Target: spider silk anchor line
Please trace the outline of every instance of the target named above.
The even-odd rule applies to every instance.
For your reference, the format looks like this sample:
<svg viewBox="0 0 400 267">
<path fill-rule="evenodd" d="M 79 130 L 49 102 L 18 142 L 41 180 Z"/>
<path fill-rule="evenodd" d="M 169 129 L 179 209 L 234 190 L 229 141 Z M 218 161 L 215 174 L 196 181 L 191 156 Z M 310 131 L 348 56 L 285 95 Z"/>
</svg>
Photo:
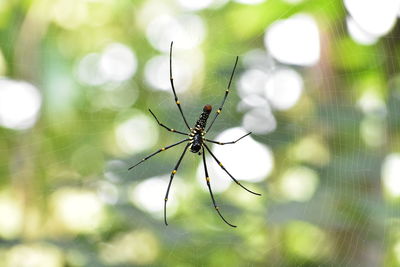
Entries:
<svg viewBox="0 0 400 267">
<path fill-rule="evenodd" d="M 166 206 L 173 179 L 187 150 L 189 147 L 192 153 L 202 154 L 205 178 L 214 208 L 223 221 L 231 227 L 237 227 L 229 222 L 222 215 L 216 202 L 211 188 L 205 155 L 207 151 L 217 163 L 228 175 L 235 183 L 250 193 L 261 196 L 261 194 L 252 191 L 245 187 L 235 178 L 231 174 L 211 151 L 206 142 L 213 143 L 219 145 L 233 144 L 252 133 L 250 132 L 233 141 L 227 142 L 221 142 L 212 140 L 205 138 L 206 133 L 208 132 L 221 112 L 228 95 L 233 77 L 235 72 L 238 61 L 238 57 L 237 56 L 223 100 L 211 122 L 207 129 L 206 128 L 207 121 L 212 111 L 212 106 L 207 104 L 203 108 L 203 110 L 193 129 L 189 125 L 182 110 L 181 105 L 176 93 L 174 83 L 172 72 L 172 54 L 173 42 L 171 42 L 170 49 L 169 65 L 170 69 L 170 81 L 175 101 L 184 122 L 189 131 L 189 133 L 182 132 L 169 127 L 160 122 L 154 113 L 149 109 L 150 112 L 159 125 L 160 126 L 171 132 L 189 137 L 174 144 L 161 148 L 155 152 L 147 156 L 137 163 L 129 168 L 128 171 L 159 153 L 183 143 L 188 142 L 179 158 L 179 159 L 171 173 L 164 201 L 164 221 L 167 226 Z"/>
</svg>

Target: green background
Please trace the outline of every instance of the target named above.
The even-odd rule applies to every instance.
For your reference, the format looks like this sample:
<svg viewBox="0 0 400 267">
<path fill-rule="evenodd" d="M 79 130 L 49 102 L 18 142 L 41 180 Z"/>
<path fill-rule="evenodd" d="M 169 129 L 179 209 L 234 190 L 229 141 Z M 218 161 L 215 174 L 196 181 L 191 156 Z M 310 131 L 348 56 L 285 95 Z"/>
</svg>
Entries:
<svg viewBox="0 0 400 267">
<path fill-rule="evenodd" d="M 4 1 L 0 2 L 0 75 L 13 80 L 22 80 L 37 86 L 43 99 L 37 122 L 31 128 L 20 130 L 0 126 L 0 253 L 0 266 L 368 266 L 400 266 L 400 237 L 398 213 L 398 196 L 386 192 L 381 176 L 382 165 L 388 154 L 399 152 L 399 111 L 398 40 L 399 28 L 396 24 L 390 32 L 371 45 L 362 45 L 352 40 L 346 28 L 347 12 L 342 1 L 305 0 L 297 4 L 290 4 L 280 0 L 269 0 L 253 6 L 230 1 L 218 7 L 194 11 L 187 10 L 174 1 L 88 1 L 44 0 Z M 151 108 L 166 125 L 184 129 L 170 91 L 153 90 L 145 78 L 145 65 L 151 58 L 163 54 L 149 42 L 147 11 L 156 17 L 167 13 L 173 17 L 195 14 L 202 20 L 206 33 L 196 50 L 179 49 L 179 43 L 174 53 L 182 60 L 198 56 L 197 51 L 202 51 L 203 63 L 189 89 L 178 95 L 190 123 L 196 120 L 204 104 L 211 103 L 214 107 L 220 103 L 236 55 L 240 56 L 239 65 L 226 106 L 214 126 L 212 136 L 225 129 L 240 126 L 245 112 L 236 108 L 241 99 L 237 92 L 239 76 L 248 68 L 241 58 L 252 49 L 264 49 L 263 40 L 265 31 L 273 23 L 299 13 L 312 15 L 318 24 L 321 43 L 321 56 L 318 63 L 310 67 L 293 66 L 304 78 L 304 90 L 297 104 L 288 110 L 272 110 L 277 122 L 276 131 L 252 135 L 254 140 L 270 148 L 274 157 L 273 171 L 261 181 L 245 185 L 263 194 L 262 198 L 253 196 L 233 184 L 224 192 L 215 194 L 227 218 L 239 228 L 233 229 L 223 223 L 213 209 L 208 192 L 202 189 L 197 181 L 200 158 L 188 153 L 179 171 L 180 182 L 174 184 L 179 204 L 172 205 L 168 228 L 163 224 L 162 213 L 151 213 L 133 201 L 136 187 L 151 177 L 164 175 L 165 182 L 179 155 L 180 148 L 153 158 L 131 172 L 126 171 L 129 166 L 162 146 L 176 142 L 178 137 L 152 124 L 153 136 L 144 136 L 151 144 L 142 151 L 127 152 L 117 144 L 115 134 L 119 124 L 131 116 L 141 114 L 152 120 L 146 109 Z M 79 63 L 88 53 L 100 53 L 111 43 L 121 43 L 133 50 L 137 59 L 137 72 L 125 82 L 90 85 L 81 82 L 76 74 Z M 282 178 L 287 170 L 313 170 L 317 178 L 316 187 L 309 199 L 298 201 L 288 198 L 282 186 Z M 357 102 L 368 90 L 381 102 L 385 111 L 362 112 Z M 258 159 L 256 153 L 236 156 Z M 162 204 L 163 194 L 157 197 Z"/>
</svg>

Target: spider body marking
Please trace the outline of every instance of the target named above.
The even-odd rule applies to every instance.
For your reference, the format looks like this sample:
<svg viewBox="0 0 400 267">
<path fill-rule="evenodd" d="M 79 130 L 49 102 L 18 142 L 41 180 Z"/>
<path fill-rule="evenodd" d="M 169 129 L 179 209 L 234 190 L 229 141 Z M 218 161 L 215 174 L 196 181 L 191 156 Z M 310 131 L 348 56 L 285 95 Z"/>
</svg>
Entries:
<svg viewBox="0 0 400 267">
<path fill-rule="evenodd" d="M 159 153 L 183 143 L 187 143 L 170 175 L 170 177 L 164 200 L 164 221 L 167 226 L 166 207 L 170 190 L 174 176 L 176 174 L 184 156 L 189 147 L 191 152 L 195 153 L 202 154 L 203 165 L 204 167 L 205 179 L 213 205 L 217 213 L 226 224 L 232 227 L 237 227 L 230 223 L 224 218 L 216 201 L 213 194 L 210 182 L 211 178 L 209 177 L 205 154 L 207 151 L 214 160 L 227 175 L 239 186 L 250 193 L 261 196 L 261 194 L 252 191 L 244 186 L 227 170 L 210 149 L 206 143 L 208 142 L 219 145 L 233 144 L 251 134 L 250 132 L 233 141 L 227 142 L 221 142 L 212 140 L 205 138 L 206 133 L 209 131 L 216 119 L 220 114 L 229 93 L 230 86 L 233 78 L 238 61 L 238 56 L 236 59 L 224 97 L 212 120 L 207 129 L 206 128 L 207 121 L 212 110 L 212 105 L 205 105 L 201 114 L 194 127 L 195 128 L 190 128 L 182 109 L 181 104 L 177 96 L 172 75 L 172 50 L 173 42 L 171 42 L 169 63 L 170 69 L 170 82 L 175 101 L 185 125 L 189 131 L 189 133 L 170 128 L 159 121 L 155 114 L 149 109 L 150 112 L 159 125 L 169 131 L 178 134 L 187 136 L 185 137 L 187 138 L 168 146 L 163 147 L 144 158 L 128 169 L 128 171 Z"/>
<path fill-rule="evenodd" d="M 207 121 L 212 109 L 212 105 L 205 105 L 203 109 L 203 111 L 196 123 L 194 128 L 191 130 L 190 139 L 191 139 L 190 144 L 191 142 L 190 151 L 193 153 L 197 153 L 201 154 L 200 150 L 201 150 L 204 140 L 203 136 L 205 135 L 205 128 Z"/>
</svg>

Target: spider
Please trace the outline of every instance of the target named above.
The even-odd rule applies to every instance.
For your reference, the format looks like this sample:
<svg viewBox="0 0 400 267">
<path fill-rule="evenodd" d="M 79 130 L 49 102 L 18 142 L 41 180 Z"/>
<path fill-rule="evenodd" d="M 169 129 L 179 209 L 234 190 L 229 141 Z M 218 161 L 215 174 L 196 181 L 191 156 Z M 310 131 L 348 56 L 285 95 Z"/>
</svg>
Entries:
<svg viewBox="0 0 400 267">
<path fill-rule="evenodd" d="M 154 113 L 149 109 L 150 112 L 158 124 L 160 126 L 171 132 L 189 137 L 176 143 L 159 149 L 155 152 L 147 156 L 137 163 L 129 168 L 128 170 L 130 170 L 152 157 L 159 153 L 183 143 L 187 142 L 187 143 L 179 159 L 171 173 L 169 182 L 164 200 L 164 219 L 165 225 L 167 225 L 166 206 L 168 199 L 169 193 L 173 179 L 188 148 L 190 148 L 191 153 L 197 153 L 202 156 L 205 175 L 205 178 L 213 205 L 218 214 L 225 223 L 232 227 L 237 227 L 226 220 L 221 213 L 219 208 L 216 203 L 211 187 L 210 182 L 205 155 L 207 151 L 217 163 L 229 176 L 235 183 L 250 193 L 261 196 L 261 194 L 251 191 L 245 187 L 235 178 L 230 173 L 211 151 L 206 142 L 213 143 L 218 145 L 233 144 L 252 133 L 250 132 L 233 141 L 227 142 L 219 142 L 205 138 L 206 133 L 209 131 L 216 119 L 220 114 L 229 93 L 230 86 L 233 78 L 238 61 L 238 56 L 236 59 L 224 97 L 221 104 L 207 129 L 206 128 L 207 120 L 212 110 L 212 106 L 208 104 L 203 107 L 203 110 L 193 129 L 190 127 L 182 110 L 180 101 L 178 99 L 175 89 L 172 73 L 172 54 L 173 42 L 171 42 L 170 47 L 169 61 L 170 73 L 170 83 L 174 95 L 175 101 L 184 122 L 190 133 L 185 133 L 169 127 L 160 122 Z"/>
</svg>

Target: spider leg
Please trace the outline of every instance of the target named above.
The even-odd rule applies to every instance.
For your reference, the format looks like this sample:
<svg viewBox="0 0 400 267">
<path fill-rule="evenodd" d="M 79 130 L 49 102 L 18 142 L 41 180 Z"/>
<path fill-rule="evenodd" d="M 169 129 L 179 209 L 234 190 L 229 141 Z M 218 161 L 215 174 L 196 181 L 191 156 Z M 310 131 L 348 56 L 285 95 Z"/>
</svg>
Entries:
<svg viewBox="0 0 400 267">
<path fill-rule="evenodd" d="M 238 61 L 238 57 L 236 57 L 236 59 L 233 70 L 232 71 L 230 79 L 228 85 L 227 89 L 225 91 L 225 95 L 222 102 L 220 106 L 216 112 L 215 116 L 214 117 L 206 131 L 207 132 L 209 131 L 213 124 L 216 119 L 221 112 L 225 102 L 229 93 L 229 91 L 231 84 L 235 71 Z"/>
<path fill-rule="evenodd" d="M 214 198 L 210 183 L 210 179 L 208 173 L 206 161 L 204 147 L 203 148 L 203 159 L 205 174 L 206 177 L 205 177 L 210 194 L 214 207 L 217 212 L 222 219 L 225 223 L 232 227 L 237 227 L 237 226 L 230 223 L 224 218 L 220 212 L 219 207 L 218 207 Z"/>
<path fill-rule="evenodd" d="M 150 112 L 153 116 L 159 125 L 167 130 L 171 132 L 177 133 L 182 135 L 186 135 L 186 136 L 189 134 L 173 129 L 168 127 L 159 121 L 153 112 L 149 109 Z"/>
<path fill-rule="evenodd" d="M 174 169 L 171 173 L 170 180 L 167 189 L 164 201 L 164 221 L 166 225 L 168 225 L 166 217 L 166 206 L 168 199 L 169 192 L 171 187 L 172 181 L 176 173 L 183 158 L 187 150 L 190 145 L 190 143 L 189 143 L 185 146 L 184 150 L 181 155 Z"/>
<path fill-rule="evenodd" d="M 189 139 L 184 139 L 174 144 L 164 147 L 161 148 L 155 152 L 147 156 L 140 161 L 134 165 L 128 168 L 128 170 L 130 170 L 132 169 L 143 162 L 155 155 L 170 148 L 180 144 L 184 142 L 191 140 Z"/>
<path fill-rule="evenodd" d="M 207 139 L 203 139 L 205 140 L 212 143 L 219 144 L 217 145 L 233 144 L 237 142 L 243 138 L 251 134 L 251 132 L 250 132 L 246 134 L 234 141 L 228 142 L 220 142 L 212 140 Z"/>
<path fill-rule="evenodd" d="M 190 131 L 190 128 L 186 119 L 183 113 L 182 109 L 180 105 L 180 101 L 178 99 L 175 89 L 173 80 L 172 69 L 172 52 L 173 42 L 171 42 L 170 49 L 170 58 L 169 62 L 170 70 L 170 81 L 173 93 L 175 98 L 175 102 L 177 105 L 183 119 L 185 124 Z"/>
<path fill-rule="evenodd" d="M 204 146 L 214 159 L 219 165 L 230 177 L 234 182 L 247 191 L 253 194 L 261 196 L 261 194 L 254 192 L 250 190 L 245 187 L 236 179 L 229 173 L 223 165 L 216 157 L 211 151 L 205 143 L 203 143 Z"/>
</svg>

